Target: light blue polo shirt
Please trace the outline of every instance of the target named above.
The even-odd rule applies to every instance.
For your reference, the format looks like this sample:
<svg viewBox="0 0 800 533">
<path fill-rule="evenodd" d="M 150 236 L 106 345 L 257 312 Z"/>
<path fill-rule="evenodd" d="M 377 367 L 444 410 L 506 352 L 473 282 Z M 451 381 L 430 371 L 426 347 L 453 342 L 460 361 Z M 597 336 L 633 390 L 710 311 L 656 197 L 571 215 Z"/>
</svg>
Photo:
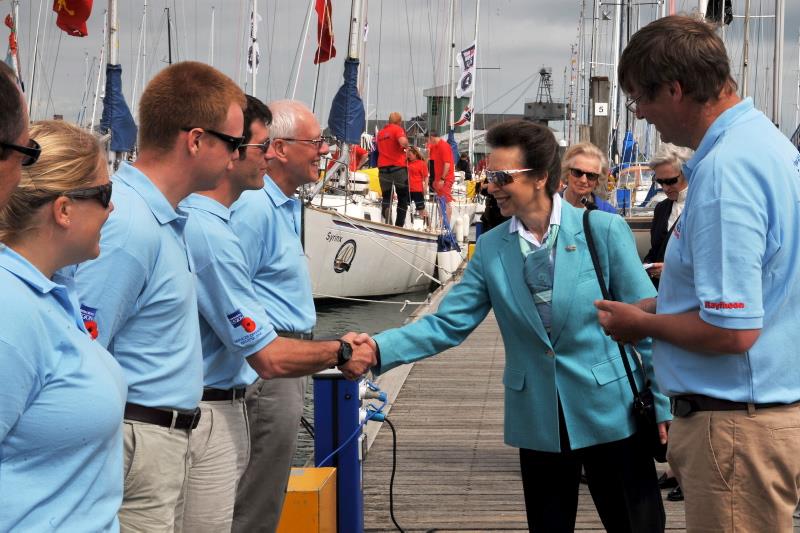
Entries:
<svg viewBox="0 0 800 533">
<path fill-rule="evenodd" d="M 269 177 L 265 175 L 265 188 L 254 191 L 246 191 L 232 207 L 231 223 L 242 246 L 256 293 L 275 329 L 279 331 L 311 332 L 315 326 L 316 320 L 308 262 L 301 245 L 301 204 L 299 199 L 287 197 Z"/>
<path fill-rule="evenodd" d="M 705 322 L 726 329 L 761 329 L 760 336 L 747 353 L 718 355 L 689 351 L 662 341 L 654 341 L 654 365 L 661 390 L 670 395 L 694 393 L 732 401 L 762 403 L 775 402 L 790 403 L 800 399 L 800 155 L 783 134 L 747 99 L 726 111 L 716 119 L 704 136 L 694 156 L 685 166 L 684 172 L 690 184 L 684 209 L 667 247 L 657 303 L 658 314 L 672 314 L 695 310 Z"/>
<path fill-rule="evenodd" d="M 225 389 L 247 386 L 259 377 L 245 359 L 274 340 L 277 336 L 261 304 L 256 298 L 245 257 L 238 239 L 230 224 L 230 210 L 212 198 L 198 194 L 192 194 L 179 205 L 189 214 L 185 230 L 186 241 L 196 272 L 204 371 L 204 383 L 206 387 Z"/>
<path fill-rule="evenodd" d="M 175 210 L 164 196 L 146 176 L 133 166 L 123 163 L 112 179 L 114 184 L 112 198 L 115 208 L 101 230 L 101 252 L 98 259 L 80 264 L 74 272 L 83 318 L 97 321 L 98 328 L 98 342 L 107 347 L 122 367 L 129 387 L 128 401 L 140 405 L 189 411 L 197 408 L 203 389 L 203 366 L 194 275 L 184 241 L 185 214 Z"/>
<path fill-rule="evenodd" d="M 92 340 L 84 328 L 75 298 L 57 275 L 52 282 L 24 258 L 9 248 L 0 245 L 0 421 L 0 531 L 119 531 L 117 512 L 122 500 L 123 484 L 123 451 L 122 420 L 126 394 L 126 386 L 119 365 L 103 347 Z"/>
</svg>

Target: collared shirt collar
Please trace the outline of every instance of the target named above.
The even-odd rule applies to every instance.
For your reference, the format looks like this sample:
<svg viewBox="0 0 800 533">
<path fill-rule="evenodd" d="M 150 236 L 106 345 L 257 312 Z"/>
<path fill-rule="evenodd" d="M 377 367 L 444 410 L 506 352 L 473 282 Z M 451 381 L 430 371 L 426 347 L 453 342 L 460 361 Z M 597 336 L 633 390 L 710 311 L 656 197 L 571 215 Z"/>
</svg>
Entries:
<svg viewBox="0 0 800 533">
<path fill-rule="evenodd" d="M 680 191 L 679 190 L 679 194 L 676 203 L 681 204 L 685 203 L 689 188 L 687 187 Z"/>
<path fill-rule="evenodd" d="M 204 195 L 196 193 L 193 193 L 181 202 L 180 207 L 185 207 L 198 209 L 214 215 L 226 222 L 229 222 L 231 210 L 216 200 Z"/>
<path fill-rule="evenodd" d="M 513 216 L 509 226 L 509 233 L 519 232 L 521 237 L 538 247 L 541 246 L 541 242 L 532 234 L 516 216 Z M 555 225 L 560 225 L 562 205 L 561 204 L 562 200 L 559 194 L 554 194 L 552 198 L 553 202 L 550 219 L 550 226 Z M 548 228 L 548 232 L 543 235 L 543 241 L 549 232 Z"/>
<path fill-rule="evenodd" d="M 46 294 L 61 286 L 49 279 L 31 263 L 25 258 L 9 247 L 4 246 L 0 251 L 0 267 L 8 271 L 25 282 L 40 293 Z"/>
<path fill-rule="evenodd" d="M 263 190 L 276 206 L 280 206 L 286 203 L 294 200 L 294 197 L 287 197 L 284 193 L 272 179 L 269 175 L 265 175 L 264 178 L 265 185 Z"/>
<path fill-rule="evenodd" d="M 729 127 L 733 123 L 754 108 L 752 99 L 748 97 L 725 111 L 716 118 L 704 135 L 695 153 L 691 159 L 684 164 L 684 174 L 690 182 L 693 171 L 697 164 L 704 158 L 717 142 L 719 138 Z"/>
<path fill-rule="evenodd" d="M 164 225 L 172 222 L 181 219 L 185 222 L 185 216 L 175 210 L 164 195 L 150 180 L 145 174 L 130 164 L 123 162 L 117 171 L 114 176 L 114 181 L 119 180 L 123 182 L 133 189 L 146 203 L 160 224 Z"/>
</svg>

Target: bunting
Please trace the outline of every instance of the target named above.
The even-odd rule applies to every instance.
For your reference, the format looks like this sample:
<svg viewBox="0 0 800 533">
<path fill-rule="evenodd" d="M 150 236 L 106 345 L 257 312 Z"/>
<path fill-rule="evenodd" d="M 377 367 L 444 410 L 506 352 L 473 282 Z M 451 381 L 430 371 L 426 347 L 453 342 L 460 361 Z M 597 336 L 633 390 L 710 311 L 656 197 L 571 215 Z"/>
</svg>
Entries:
<svg viewBox="0 0 800 533">
<path fill-rule="evenodd" d="M 57 18 L 56 23 L 58 27 L 71 36 L 84 37 L 88 35 L 86 22 L 91 14 L 93 0 L 54 0 L 53 7 L 53 11 L 57 13 Z"/>
<path fill-rule="evenodd" d="M 5 18 L 4 23 L 10 30 L 8 49 L 7 55 L 5 61 L 14 71 L 17 77 L 17 83 L 24 92 L 24 87 L 22 81 L 19 61 L 18 56 L 18 51 L 16 35 L 16 27 L 12 17 L 9 13 Z"/>
<path fill-rule="evenodd" d="M 476 59 L 476 44 L 474 41 L 470 46 L 460 52 L 457 59 L 461 72 L 460 78 L 456 90 L 456 95 L 458 98 L 471 96 L 474 91 L 475 59 Z"/>
<path fill-rule="evenodd" d="M 459 119 L 451 127 L 458 127 L 471 122 L 473 110 L 471 106 L 466 106 Z"/>
<path fill-rule="evenodd" d="M 260 50 L 257 38 L 257 34 L 258 24 L 261 20 L 261 16 L 256 13 L 251 11 L 250 32 L 250 43 L 247 55 L 247 67 L 248 73 L 258 72 L 258 68 L 260 61 Z"/>
<path fill-rule="evenodd" d="M 336 50 L 334 44 L 331 0 L 316 0 L 316 4 L 315 9 L 318 16 L 317 35 L 317 42 L 318 46 L 314 58 L 314 64 L 322 63 L 328 61 L 336 56 Z"/>
</svg>

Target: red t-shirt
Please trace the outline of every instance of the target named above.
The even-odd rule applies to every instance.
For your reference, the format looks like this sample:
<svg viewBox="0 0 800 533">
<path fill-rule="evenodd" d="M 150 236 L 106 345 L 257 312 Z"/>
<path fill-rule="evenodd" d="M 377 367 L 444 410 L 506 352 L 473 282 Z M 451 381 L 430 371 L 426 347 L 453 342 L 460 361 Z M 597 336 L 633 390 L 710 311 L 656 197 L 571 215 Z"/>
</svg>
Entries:
<svg viewBox="0 0 800 533">
<path fill-rule="evenodd" d="M 408 169 L 409 191 L 412 192 L 424 192 L 426 180 L 429 174 L 427 165 L 425 161 L 417 159 L 418 160 L 408 161 Z"/>
<path fill-rule="evenodd" d="M 399 143 L 398 139 L 402 137 L 406 137 L 405 131 L 399 125 L 393 124 L 388 124 L 377 134 L 377 146 L 379 154 L 378 159 L 378 167 L 397 166 L 401 167 L 406 166 L 406 156 L 403 146 Z"/>
<path fill-rule="evenodd" d="M 364 155 L 368 154 L 368 151 L 363 148 L 359 145 L 352 145 L 350 155 L 350 171 L 357 171 L 359 167 L 358 163 Z"/>
<path fill-rule="evenodd" d="M 449 144 L 444 139 L 440 139 L 437 143 L 428 145 L 429 153 L 429 158 L 435 162 L 434 165 L 435 179 L 437 180 L 441 179 L 445 163 L 450 163 L 448 175 L 444 177 L 446 183 L 452 184 L 454 180 L 454 166 L 452 150 Z"/>
</svg>

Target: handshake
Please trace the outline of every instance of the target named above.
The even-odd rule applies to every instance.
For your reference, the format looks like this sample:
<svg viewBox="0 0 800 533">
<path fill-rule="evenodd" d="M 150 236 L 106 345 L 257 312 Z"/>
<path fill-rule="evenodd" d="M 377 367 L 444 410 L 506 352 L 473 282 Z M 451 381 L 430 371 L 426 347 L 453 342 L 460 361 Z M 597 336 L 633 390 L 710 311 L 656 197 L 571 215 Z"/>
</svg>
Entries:
<svg viewBox="0 0 800 533">
<path fill-rule="evenodd" d="M 346 363 L 338 367 L 347 379 L 354 380 L 359 379 L 367 373 L 370 369 L 378 364 L 378 352 L 377 345 L 370 335 L 364 333 L 360 333 L 350 332 L 340 338 L 342 340 L 349 343 L 352 347 L 352 354 L 350 360 Z"/>
</svg>

